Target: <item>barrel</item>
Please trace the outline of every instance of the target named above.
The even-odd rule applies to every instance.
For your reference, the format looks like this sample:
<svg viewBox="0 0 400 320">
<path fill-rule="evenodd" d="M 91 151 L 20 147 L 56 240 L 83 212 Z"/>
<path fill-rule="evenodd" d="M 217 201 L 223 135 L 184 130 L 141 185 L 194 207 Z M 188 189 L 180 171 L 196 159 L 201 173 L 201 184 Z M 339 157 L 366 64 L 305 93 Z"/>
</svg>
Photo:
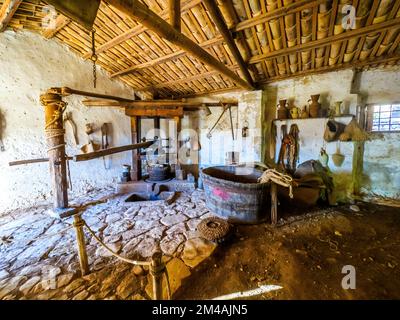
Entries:
<svg viewBox="0 0 400 320">
<path fill-rule="evenodd" d="M 252 167 L 224 166 L 217 166 L 203 169 L 200 174 L 203 181 L 207 208 L 216 215 L 225 218 L 234 223 L 253 224 L 264 222 L 268 217 L 270 208 L 269 183 L 258 183 L 258 180 L 261 176 L 263 172 Z"/>
</svg>

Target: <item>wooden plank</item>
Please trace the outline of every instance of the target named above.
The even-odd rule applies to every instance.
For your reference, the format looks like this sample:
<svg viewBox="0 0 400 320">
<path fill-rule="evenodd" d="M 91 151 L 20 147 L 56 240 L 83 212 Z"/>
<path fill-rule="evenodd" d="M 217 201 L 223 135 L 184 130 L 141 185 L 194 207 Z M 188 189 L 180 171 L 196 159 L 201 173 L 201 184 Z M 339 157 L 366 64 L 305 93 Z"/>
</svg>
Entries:
<svg viewBox="0 0 400 320">
<path fill-rule="evenodd" d="M 183 34 L 177 31 L 173 28 L 165 21 L 148 8 L 138 0 L 108 0 L 106 1 L 126 15 L 136 20 L 163 38 L 176 45 L 213 69 L 218 71 L 239 86 L 249 90 L 254 89 L 252 85 L 246 81 L 242 79 L 235 73 L 189 38 Z"/>
<path fill-rule="evenodd" d="M 146 108 L 126 108 L 124 113 L 128 116 L 132 116 L 137 117 L 141 116 L 146 117 L 165 117 L 169 118 L 178 117 L 183 117 L 183 107 L 172 108 L 170 109 L 153 107 L 155 108 L 148 107 Z"/>
<path fill-rule="evenodd" d="M 1 32 L 5 31 L 14 15 L 17 10 L 22 2 L 22 0 L 5 0 L 3 3 L 2 7 L 0 9 L 0 32 Z"/>
<path fill-rule="evenodd" d="M 86 161 L 94 159 L 103 157 L 109 155 L 133 150 L 142 148 L 146 148 L 153 144 L 155 142 L 151 141 L 146 142 L 134 144 L 118 147 L 111 148 L 97 151 L 89 153 L 77 155 L 73 156 L 73 161 L 76 162 Z"/>
<path fill-rule="evenodd" d="M 58 15 L 55 22 L 55 26 L 54 28 L 50 28 L 43 30 L 42 35 L 47 39 L 49 39 L 55 36 L 57 33 L 71 22 L 71 20 L 63 15 Z"/>
<path fill-rule="evenodd" d="M 245 79 L 249 84 L 253 86 L 253 80 L 243 59 L 225 22 L 222 14 L 218 6 L 214 0 L 205 0 L 203 1 L 214 23 L 218 29 L 226 43 L 241 71 Z"/>
</svg>

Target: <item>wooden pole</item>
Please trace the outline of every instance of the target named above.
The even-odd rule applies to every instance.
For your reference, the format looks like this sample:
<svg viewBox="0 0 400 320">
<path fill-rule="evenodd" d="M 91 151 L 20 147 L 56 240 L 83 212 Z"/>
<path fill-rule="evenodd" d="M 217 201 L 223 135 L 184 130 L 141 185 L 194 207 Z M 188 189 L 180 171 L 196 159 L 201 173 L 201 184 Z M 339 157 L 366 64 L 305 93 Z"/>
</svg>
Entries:
<svg viewBox="0 0 400 320">
<path fill-rule="evenodd" d="M 179 135 L 181 131 L 181 118 L 179 117 L 174 117 L 174 119 L 176 126 L 176 164 L 179 164 L 179 153 L 181 145 L 181 143 L 179 139 L 180 138 Z"/>
<path fill-rule="evenodd" d="M 82 219 L 80 214 L 75 214 L 74 217 L 74 221 L 73 225 L 74 225 L 76 231 L 77 245 L 78 249 L 80 266 L 81 270 L 81 276 L 86 276 L 89 272 L 88 256 L 87 255 L 85 239 L 83 229 L 84 224 L 83 219 Z"/>
<path fill-rule="evenodd" d="M 132 151 L 132 161 L 131 180 L 134 181 L 139 181 L 141 178 L 141 170 L 140 151 L 136 149 Z M 131 121 L 131 131 L 132 143 L 135 144 L 139 142 L 138 127 L 138 117 L 134 116 L 130 117 Z"/>
<path fill-rule="evenodd" d="M 39 163 L 48 162 L 49 160 L 49 158 L 38 158 L 36 159 L 18 160 L 10 162 L 9 161 L 9 166 L 15 166 L 28 164 Z M 71 160 L 74 158 L 70 157 L 66 157 L 67 160 Z"/>
<path fill-rule="evenodd" d="M 86 161 L 98 158 L 117 153 L 148 147 L 154 143 L 154 141 L 150 141 L 146 142 L 134 144 L 118 147 L 101 150 L 89 153 L 77 155 L 73 156 L 73 161 L 75 162 Z"/>
<path fill-rule="evenodd" d="M 169 16 L 169 21 L 172 27 L 179 32 L 181 32 L 181 5 L 180 0 L 169 0 L 168 2 Z"/>
<path fill-rule="evenodd" d="M 278 208 L 277 189 L 277 185 L 273 182 L 271 182 L 271 191 L 270 189 L 271 197 L 271 221 L 272 225 L 276 225 L 278 221 L 278 212 L 277 214 Z"/>
<path fill-rule="evenodd" d="M 150 29 L 161 37 L 178 46 L 212 68 L 217 70 L 228 78 L 232 80 L 235 84 L 248 90 L 252 90 L 254 89 L 252 85 L 246 81 L 242 79 L 235 73 L 202 48 L 196 43 L 183 34 L 179 32 L 172 27 L 165 21 L 139 1 L 137 0 L 107 0 L 107 2 L 123 13 Z"/>
<path fill-rule="evenodd" d="M 214 23 L 217 27 L 222 36 L 235 59 L 246 81 L 253 86 L 253 80 L 243 59 L 240 52 L 237 47 L 231 34 L 224 20 L 224 18 L 215 0 L 203 0 L 204 4 L 205 4 L 210 15 Z"/>
<path fill-rule="evenodd" d="M 45 109 L 45 129 L 48 148 L 49 165 L 52 184 L 53 200 L 54 209 L 64 209 L 68 207 L 68 197 L 67 190 L 68 186 L 67 181 L 66 160 L 64 134 L 63 122 L 62 115 L 65 104 L 62 100 L 61 95 L 49 93 L 42 95 L 40 100 Z"/>
</svg>

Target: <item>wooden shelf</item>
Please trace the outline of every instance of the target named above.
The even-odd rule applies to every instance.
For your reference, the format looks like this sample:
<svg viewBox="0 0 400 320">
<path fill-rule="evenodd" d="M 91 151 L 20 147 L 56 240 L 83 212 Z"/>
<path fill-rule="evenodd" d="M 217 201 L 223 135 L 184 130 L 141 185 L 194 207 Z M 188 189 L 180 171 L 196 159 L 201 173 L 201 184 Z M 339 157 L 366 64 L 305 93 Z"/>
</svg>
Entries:
<svg viewBox="0 0 400 320">
<path fill-rule="evenodd" d="M 352 118 L 356 116 L 353 115 L 344 115 L 340 116 L 336 116 L 332 118 L 327 117 L 309 118 L 304 118 L 290 119 L 292 118 L 286 119 L 274 119 L 273 122 L 278 122 L 295 121 L 302 121 L 323 119 L 327 120 L 332 119 Z"/>
</svg>

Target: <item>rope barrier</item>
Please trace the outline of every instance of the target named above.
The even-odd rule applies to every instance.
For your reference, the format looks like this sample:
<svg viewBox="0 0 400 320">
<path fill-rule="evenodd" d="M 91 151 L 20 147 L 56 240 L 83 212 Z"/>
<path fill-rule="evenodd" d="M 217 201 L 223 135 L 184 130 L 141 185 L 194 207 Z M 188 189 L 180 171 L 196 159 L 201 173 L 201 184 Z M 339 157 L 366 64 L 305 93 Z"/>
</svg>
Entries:
<svg viewBox="0 0 400 320">
<path fill-rule="evenodd" d="M 87 228 L 89 232 L 100 245 L 104 248 L 112 255 L 121 260 L 134 265 L 146 266 L 150 266 L 151 263 L 146 261 L 142 261 L 132 260 L 124 257 L 118 254 L 108 247 L 94 232 L 87 224 L 83 219 L 83 223 L 86 228 Z"/>
<path fill-rule="evenodd" d="M 293 179 L 290 175 L 283 174 L 274 169 L 267 169 L 262 175 L 259 179 L 259 182 L 263 183 L 267 183 L 271 181 L 281 186 L 289 188 L 289 195 L 293 200 L 293 187 L 292 182 L 293 184 Z"/>
<path fill-rule="evenodd" d="M 85 226 L 88 230 L 88 231 L 101 246 L 105 249 L 113 256 L 121 260 L 130 264 L 150 267 L 151 266 L 151 262 L 145 261 L 141 261 L 129 259 L 120 255 L 115 252 L 102 241 L 88 225 L 85 220 L 82 219 L 83 226 Z M 163 272 L 165 276 L 166 280 L 167 288 L 167 292 L 168 300 L 170 300 L 172 295 L 171 296 L 171 291 L 169 277 L 166 267 L 164 267 Z"/>
</svg>

